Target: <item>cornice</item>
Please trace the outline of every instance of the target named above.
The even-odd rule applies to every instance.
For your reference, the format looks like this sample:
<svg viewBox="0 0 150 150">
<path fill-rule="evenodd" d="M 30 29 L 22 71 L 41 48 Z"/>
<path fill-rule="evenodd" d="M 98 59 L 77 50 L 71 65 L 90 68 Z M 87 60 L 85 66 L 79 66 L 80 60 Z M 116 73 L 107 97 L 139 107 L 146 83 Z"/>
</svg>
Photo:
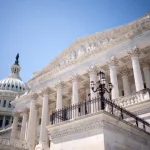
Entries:
<svg viewBox="0 0 150 150">
<path fill-rule="evenodd" d="M 107 30 L 103 32 L 97 33 L 84 37 L 81 38 L 77 40 L 71 45 L 67 48 L 58 56 L 45 67 L 40 71 L 35 74 L 32 79 L 28 81 L 28 85 L 29 83 L 32 87 L 33 83 L 35 85 L 41 82 L 45 81 L 50 77 L 63 70 L 66 68 L 90 58 L 102 51 L 104 51 L 111 47 L 111 48 L 119 43 L 132 38 L 150 29 L 150 19 L 147 14 L 147 16 L 142 17 L 128 24 L 111 29 Z"/>
</svg>

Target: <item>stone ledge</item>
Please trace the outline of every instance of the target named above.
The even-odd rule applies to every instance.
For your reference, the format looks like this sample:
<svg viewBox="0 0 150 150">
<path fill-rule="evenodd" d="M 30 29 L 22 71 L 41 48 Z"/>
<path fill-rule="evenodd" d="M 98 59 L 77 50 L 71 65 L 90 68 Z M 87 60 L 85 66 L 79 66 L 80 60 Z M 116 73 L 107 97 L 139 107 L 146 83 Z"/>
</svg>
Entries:
<svg viewBox="0 0 150 150">
<path fill-rule="evenodd" d="M 54 125 L 47 126 L 47 129 L 49 133 L 49 135 L 52 140 L 55 139 L 64 138 L 64 137 L 79 133 L 86 131 L 95 130 L 95 129 L 110 130 L 124 135 L 144 144 L 147 144 L 150 138 L 150 133 L 148 133 L 137 127 L 125 121 L 120 120 L 116 117 L 115 117 L 108 113 L 104 111 L 102 111 L 95 113 L 91 114 L 71 120 L 67 121 Z"/>
</svg>

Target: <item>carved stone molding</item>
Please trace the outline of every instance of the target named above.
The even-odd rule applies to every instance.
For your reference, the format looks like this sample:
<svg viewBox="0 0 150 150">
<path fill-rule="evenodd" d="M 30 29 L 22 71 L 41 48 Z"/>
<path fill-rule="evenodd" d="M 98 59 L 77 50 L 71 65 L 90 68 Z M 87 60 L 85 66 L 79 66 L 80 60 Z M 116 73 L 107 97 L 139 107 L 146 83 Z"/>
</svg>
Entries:
<svg viewBox="0 0 150 150">
<path fill-rule="evenodd" d="M 116 45 L 122 41 L 124 41 L 132 38 L 136 36 L 140 33 L 146 31 L 150 29 L 150 21 L 148 17 L 143 16 L 136 20 L 124 26 L 117 27 L 106 31 L 83 37 L 79 39 L 67 48 L 55 59 L 40 71 L 36 72 L 33 77 L 28 83 L 31 84 L 37 84 L 42 81 L 46 78 L 51 76 L 52 75 L 65 68 L 88 58 L 92 58 L 90 57 L 103 50 L 105 50 Z"/>
<path fill-rule="evenodd" d="M 124 76 L 128 76 L 130 72 L 129 68 L 125 67 L 121 69 L 120 68 L 120 73 L 122 77 Z"/>
<path fill-rule="evenodd" d="M 129 52 L 128 50 L 128 54 L 132 57 L 139 57 L 140 53 L 139 47 L 138 49 L 135 45 Z"/>
<path fill-rule="evenodd" d="M 145 58 L 139 63 L 141 64 L 141 68 L 145 68 L 150 66 L 150 62 L 149 58 Z"/>
<path fill-rule="evenodd" d="M 91 75 L 93 75 L 91 74 L 97 75 L 97 71 L 98 73 L 97 68 L 97 67 L 93 65 L 89 68 L 88 72 L 90 76 Z"/>
<path fill-rule="evenodd" d="M 30 95 L 30 98 L 33 100 L 37 100 L 38 96 L 38 94 L 34 92 L 33 91 Z"/>
<path fill-rule="evenodd" d="M 24 114 L 28 114 L 29 112 L 29 108 L 24 108 L 22 112 Z"/>
<path fill-rule="evenodd" d="M 49 95 L 50 91 L 50 88 L 48 87 L 46 87 L 42 89 L 42 94 L 44 94 Z"/>
<path fill-rule="evenodd" d="M 39 104 L 35 104 L 35 109 L 37 110 L 41 107 L 43 107 Z"/>
<path fill-rule="evenodd" d="M 108 64 L 109 67 L 114 66 L 118 66 L 118 61 L 116 57 L 114 56 L 113 56 L 109 59 Z"/>
<path fill-rule="evenodd" d="M 116 118 L 113 118 L 110 114 L 110 117 L 108 113 L 103 112 L 101 115 L 102 111 L 99 115 L 99 113 L 91 115 L 86 118 L 86 115 L 85 117 L 74 121 L 70 121 L 65 124 L 66 123 L 56 125 L 56 129 L 55 126 L 47 128 L 51 136 L 52 140 L 56 140 L 59 139 L 76 134 L 81 134 L 82 132 L 94 130 L 101 128 L 109 130 L 112 130 L 123 135 L 127 135 L 125 136 L 130 137 L 133 139 L 135 139 L 140 142 L 146 144 L 147 140 L 150 137 L 145 135 L 145 133 L 141 131 L 142 135 L 140 137 L 139 133 L 141 129 L 136 128 L 135 126 L 125 121 L 120 121 Z M 82 120 L 81 122 L 79 121 Z"/>
<path fill-rule="evenodd" d="M 62 89 L 64 85 L 62 81 L 60 79 L 55 86 L 57 89 Z"/>
<path fill-rule="evenodd" d="M 71 76 L 71 78 L 72 82 L 78 82 L 79 78 L 79 75 L 75 74 Z"/>
<path fill-rule="evenodd" d="M 15 117 L 19 117 L 20 113 L 18 112 L 13 112 L 13 116 Z"/>
</svg>

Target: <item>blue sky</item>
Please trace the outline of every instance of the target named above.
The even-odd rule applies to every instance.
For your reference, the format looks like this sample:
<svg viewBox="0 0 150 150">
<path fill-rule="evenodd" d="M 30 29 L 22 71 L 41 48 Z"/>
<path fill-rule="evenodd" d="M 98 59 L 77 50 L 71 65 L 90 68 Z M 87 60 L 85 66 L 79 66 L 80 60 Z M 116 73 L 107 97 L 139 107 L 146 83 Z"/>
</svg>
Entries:
<svg viewBox="0 0 150 150">
<path fill-rule="evenodd" d="M 20 55 L 20 65 L 22 69 L 20 74 L 23 80 L 26 81 L 32 77 L 32 73 L 43 68 L 49 62 L 65 48 L 71 44 L 75 40 L 80 37 L 114 27 L 125 24 L 139 17 L 143 16 L 146 12 L 150 11 L 150 0 L 0 0 L 0 67 L 0 79 L 8 76 L 10 72 L 10 66 L 14 63 L 16 54 L 19 53 Z"/>
</svg>

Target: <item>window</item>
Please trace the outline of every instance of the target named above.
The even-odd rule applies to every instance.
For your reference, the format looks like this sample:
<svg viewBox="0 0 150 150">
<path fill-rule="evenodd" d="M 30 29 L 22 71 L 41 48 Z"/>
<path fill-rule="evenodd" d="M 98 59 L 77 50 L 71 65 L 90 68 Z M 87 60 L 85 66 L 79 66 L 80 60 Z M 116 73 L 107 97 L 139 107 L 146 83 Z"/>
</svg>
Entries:
<svg viewBox="0 0 150 150">
<path fill-rule="evenodd" d="M 3 107 L 6 107 L 6 100 L 4 100 Z"/>
<path fill-rule="evenodd" d="M 1 118 L 0 121 L 0 129 L 2 126 L 3 120 Z"/>
<path fill-rule="evenodd" d="M 10 102 L 12 101 L 9 101 L 9 107 L 8 105 L 9 109 L 11 107 L 11 103 Z"/>
</svg>

